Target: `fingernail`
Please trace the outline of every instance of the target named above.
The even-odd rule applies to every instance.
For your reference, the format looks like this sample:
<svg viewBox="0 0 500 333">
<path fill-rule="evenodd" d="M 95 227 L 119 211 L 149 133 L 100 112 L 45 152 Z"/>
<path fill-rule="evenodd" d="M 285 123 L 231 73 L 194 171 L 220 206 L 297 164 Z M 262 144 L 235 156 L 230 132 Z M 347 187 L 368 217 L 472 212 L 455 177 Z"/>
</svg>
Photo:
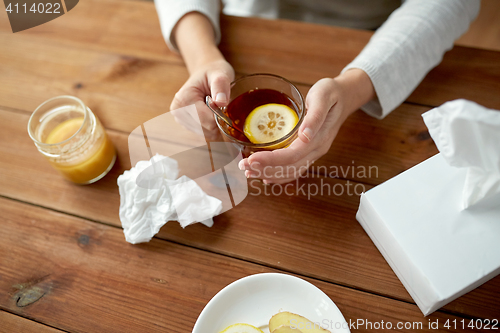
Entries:
<svg viewBox="0 0 500 333">
<path fill-rule="evenodd" d="M 242 160 L 238 163 L 238 167 L 241 171 L 245 170 L 245 164 L 244 160 Z"/>
<path fill-rule="evenodd" d="M 302 133 L 307 139 L 310 142 L 312 140 L 313 134 L 312 130 L 309 128 L 305 128 Z"/>
<path fill-rule="evenodd" d="M 246 178 L 258 178 L 258 175 L 248 170 L 246 170 L 245 173 Z"/>
<path fill-rule="evenodd" d="M 227 97 L 225 93 L 219 92 L 221 93 L 217 93 L 215 100 L 216 102 L 220 102 L 223 103 L 227 101 Z"/>
<path fill-rule="evenodd" d="M 270 184 L 270 181 L 266 180 L 263 180 L 263 183 L 267 185 Z"/>
</svg>

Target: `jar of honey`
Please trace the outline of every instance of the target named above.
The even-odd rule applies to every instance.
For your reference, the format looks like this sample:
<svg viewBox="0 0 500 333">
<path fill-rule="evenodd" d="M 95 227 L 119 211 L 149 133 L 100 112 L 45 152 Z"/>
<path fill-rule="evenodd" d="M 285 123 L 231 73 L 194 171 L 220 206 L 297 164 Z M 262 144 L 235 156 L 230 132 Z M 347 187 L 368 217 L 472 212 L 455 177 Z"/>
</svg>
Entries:
<svg viewBox="0 0 500 333">
<path fill-rule="evenodd" d="M 105 176 L 115 163 L 116 155 L 114 147 L 98 119 L 93 113 L 80 99 L 70 96 L 59 96 L 48 100 L 42 104 L 33 112 L 28 124 L 28 132 L 36 147 L 65 178 L 77 184 L 89 184 L 95 182 Z"/>
</svg>

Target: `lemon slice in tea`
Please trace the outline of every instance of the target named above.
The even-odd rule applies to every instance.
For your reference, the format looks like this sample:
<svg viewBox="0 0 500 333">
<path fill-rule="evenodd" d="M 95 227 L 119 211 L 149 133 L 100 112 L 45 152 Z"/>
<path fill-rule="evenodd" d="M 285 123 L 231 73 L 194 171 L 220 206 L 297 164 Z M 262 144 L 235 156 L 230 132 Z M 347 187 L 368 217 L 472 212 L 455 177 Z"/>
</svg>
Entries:
<svg viewBox="0 0 500 333">
<path fill-rule="evenodd" d="M 263 331 L 258 328 L 248 324 L 239 323 L 237 324 L 231 325 L 221 332 L 219 333 L 264 333 Z"/>
<path fill-rule="evenodd" d="M 299 121 L 296 111 L 285 105 L 272 103 L 260 106 L 251 111 L 247 117 L 244 124 L 244 133 L 251 142 L 256 144 L 272 142 L 285 136 L 292 131 L 292 130 Z"/>
</svg>

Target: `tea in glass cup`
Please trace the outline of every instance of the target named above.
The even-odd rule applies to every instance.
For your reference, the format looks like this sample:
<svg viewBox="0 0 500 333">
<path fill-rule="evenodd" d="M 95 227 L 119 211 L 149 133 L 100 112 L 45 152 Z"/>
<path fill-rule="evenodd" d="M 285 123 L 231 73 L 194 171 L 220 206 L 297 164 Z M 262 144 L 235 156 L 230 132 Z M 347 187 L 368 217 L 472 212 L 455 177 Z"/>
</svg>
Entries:
<svg viewBox="0 0 500 333">
<path fill-rule="evenodd" d="M 278 149 L 288 147 L 297 137 L 299 128 L 305 115 L 305 106 L 303 98 L 299 90 L 289 81 L 279 76 L 271 74 L 253 74 L 238 79 L 231 84 L 231 92 L 228 106 L 223 109 L 224 114 L 232 120 L 233 128 L 217 117 L 216 122 L 223 135 L 224 140 L 236 144 L 245 158 L 257 151 Z"/>
<path fill-rule="evenodd" d="M 114 147 L 98 119 L 92 112 L 80 99 L 70 96 L 60 96 L 48 100 L 42 104 L 33 112 L 28 124 L 28 132 L 40 153 L 45 156 L 52 166 L 57 170 L 67 179 L 78 184 L 90 184 L 100 179 L 106 175 L 115 163 L 116 155 Z"/>
</svg>

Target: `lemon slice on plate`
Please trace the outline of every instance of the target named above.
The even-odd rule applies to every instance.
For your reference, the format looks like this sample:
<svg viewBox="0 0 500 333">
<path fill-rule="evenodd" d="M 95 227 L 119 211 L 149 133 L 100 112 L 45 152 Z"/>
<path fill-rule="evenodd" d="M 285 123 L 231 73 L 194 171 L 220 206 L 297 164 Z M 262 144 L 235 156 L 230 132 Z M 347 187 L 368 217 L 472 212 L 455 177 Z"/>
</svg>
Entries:
<svg viewBox="0 0 500 333">
<path fill-rule="evenodd" d="M 251 111 L 247 117 L 244 124 L 244 133 L 251 142 L 256 144 L 272 142 L 285 136 L 292 131 L 292 130 L 299 121 L 296 111 L 285 105 L 272 103 L 260 106 Z"/>
<path fill-rule="evenodd" d="M 258 328 L 251 325 L 242 323 L 237 323 L 239 324 L 235 324 L 228 327 L 224 330 L 219 333 L 264 333 L 263 331 Z"/>
</svg>

